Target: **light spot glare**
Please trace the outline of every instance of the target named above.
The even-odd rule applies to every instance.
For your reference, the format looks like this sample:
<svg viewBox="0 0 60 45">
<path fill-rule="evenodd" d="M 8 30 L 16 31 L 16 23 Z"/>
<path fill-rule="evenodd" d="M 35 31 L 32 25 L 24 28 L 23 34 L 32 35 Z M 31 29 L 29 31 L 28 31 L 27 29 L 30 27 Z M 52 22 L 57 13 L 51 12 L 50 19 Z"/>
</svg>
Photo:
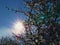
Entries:
<svg viewBox="0 0 60 45">
<path fill-rule="evenodd" d="M 17 34 L 21 34 L 25 33 L 25 28 L 22 21 L 16 21 L 13 26 L 13 30 L 14 28 L 13 33 L 17 35 Z"/>
</svg>

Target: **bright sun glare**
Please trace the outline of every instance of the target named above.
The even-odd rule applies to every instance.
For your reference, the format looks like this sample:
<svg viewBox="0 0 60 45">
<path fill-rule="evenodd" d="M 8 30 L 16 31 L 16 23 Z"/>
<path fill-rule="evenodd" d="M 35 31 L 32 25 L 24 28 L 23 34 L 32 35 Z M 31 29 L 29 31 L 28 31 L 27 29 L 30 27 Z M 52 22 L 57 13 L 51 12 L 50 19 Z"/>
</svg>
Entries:
<svg viewBox="0 0 60 45">
<path fill-rule="evenodd" d="M 25 28 L 22 21 L 16 21 L 13 26 L 13 30 L 14 28 L 13 33 L 16 34 L 21 34 L 25 33 Z"/>
</svg>

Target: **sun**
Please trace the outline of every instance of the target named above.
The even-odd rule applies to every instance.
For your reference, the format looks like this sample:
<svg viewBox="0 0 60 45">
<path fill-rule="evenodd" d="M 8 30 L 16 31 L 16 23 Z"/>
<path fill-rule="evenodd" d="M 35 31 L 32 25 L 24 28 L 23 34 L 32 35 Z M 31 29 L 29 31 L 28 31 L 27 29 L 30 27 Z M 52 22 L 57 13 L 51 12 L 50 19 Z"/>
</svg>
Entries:
<svg viewBox="0 0 60 45">
<path fill-rule="evenodd" d="M 16 35 L 25 33 L 25 28 L 23 24 L 23 22 L 18 20 L 19 21 L 15 21 L 13 25 L 13 30 L 14 28 L 13 32 L 15 35 L 16 33 Z"/>
</svg>

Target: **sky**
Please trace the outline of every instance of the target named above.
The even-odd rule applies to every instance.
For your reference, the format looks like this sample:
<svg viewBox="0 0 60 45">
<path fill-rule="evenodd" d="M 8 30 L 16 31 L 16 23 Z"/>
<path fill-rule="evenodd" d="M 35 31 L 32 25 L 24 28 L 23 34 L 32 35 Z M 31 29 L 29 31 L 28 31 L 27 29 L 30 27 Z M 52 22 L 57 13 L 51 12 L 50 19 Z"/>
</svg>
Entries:
<svg viewBox="0 0 60 45">
<path fill-rule="evenodd" d="M 20 6 L 22 8 L 23 7 L 23 3 L 22 2 L 24 1 L 20 0 L 0 0 L 0 38 L 2 36 L 6 36 L 11 34 L 11 30 L 12 24 L 13 24 L 15 20 L 19 19 L 22 20 L 26 19 L 26 15 L 25 17 L 24 14 L 20 13 L 16 13 L 8 10 L 4 7 L 8 6 L 10 8 L 18 9 L 16 8 L 20 9 Z"/>
</svg>

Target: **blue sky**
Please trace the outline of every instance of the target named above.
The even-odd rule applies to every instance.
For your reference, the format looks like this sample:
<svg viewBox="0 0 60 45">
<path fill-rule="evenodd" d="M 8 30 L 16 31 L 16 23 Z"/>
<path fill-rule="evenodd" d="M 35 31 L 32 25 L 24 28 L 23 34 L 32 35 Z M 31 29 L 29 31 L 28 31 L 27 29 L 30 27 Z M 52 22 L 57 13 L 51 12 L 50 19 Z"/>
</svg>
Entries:
<svg viewBox="0 0 60 45">
<path fill-rule="evenodd" d="M 22 8 L 23 7 L 23 3 L 22 2 L 24 1 L 20 0 L 0 0 L 0 36 L 8 35 L 10 32 L 12 24 L 17 18 L 18 16 L 18 19 L 22 20 L 26 19 L 26 15 L 25 17 L 24 14 L 20 13 L 15 13 L 6 9 L 5 6 L 9 6 L 8 7 L 16 9 L 21 7 Z"/>
</svg>

